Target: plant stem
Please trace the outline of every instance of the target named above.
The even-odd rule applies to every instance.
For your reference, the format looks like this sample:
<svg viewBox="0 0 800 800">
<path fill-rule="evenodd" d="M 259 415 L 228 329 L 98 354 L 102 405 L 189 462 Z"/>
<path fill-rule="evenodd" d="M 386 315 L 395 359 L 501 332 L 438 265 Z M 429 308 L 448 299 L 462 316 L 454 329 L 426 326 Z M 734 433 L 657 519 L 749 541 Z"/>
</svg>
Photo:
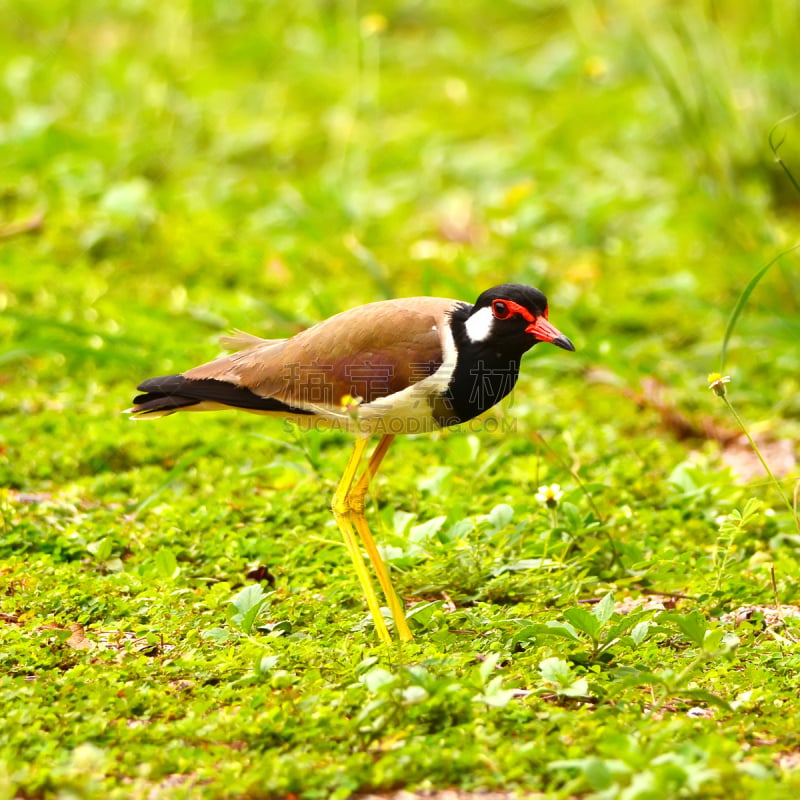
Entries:
<svg viewBox="0 0 800 800">
<path fill-rule="evenodd" d="M 747 438 L 749 443 L 759 460 L 793 517 L 798 530 L 800 530 L 800 522 L 797 515 L 796 510 L 785 493 L 780 482 L 773 473 L 766 461 L 763 457 L 756 443 L 750 434 L 743 421 L 725 394 L 721 396 L 723 400 L 739 426 Z"/>
<path fill-rule="evenodd" d="M 550 508 L 551 516 L 551 526 L 548 530 L 542 554 L 541 553 L 540 561 L 543 568 L 548 557 L 550 541 L 553 531 L 556 529 L 558 522 L 557 508 Z"/>
</svg>

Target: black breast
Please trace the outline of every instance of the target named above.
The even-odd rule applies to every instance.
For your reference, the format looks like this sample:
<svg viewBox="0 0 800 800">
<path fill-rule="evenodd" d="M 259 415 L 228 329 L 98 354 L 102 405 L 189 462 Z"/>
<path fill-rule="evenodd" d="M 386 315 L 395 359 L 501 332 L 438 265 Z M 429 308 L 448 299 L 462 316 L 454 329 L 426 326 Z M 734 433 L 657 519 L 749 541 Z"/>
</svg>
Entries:
<svg viewBox="0 0 800 800">
<path fill-rule="evenodd" d="M 461 349 L 456 366 L 447 389 L 433 404 L 432 414 L 441 428 L 469 421 L 495 405 L 511 392 L 518 378 L 520 363 L 519 359 L 509 358 L 507 354 L 492 352 L 468 353 Z"/>
</svg>

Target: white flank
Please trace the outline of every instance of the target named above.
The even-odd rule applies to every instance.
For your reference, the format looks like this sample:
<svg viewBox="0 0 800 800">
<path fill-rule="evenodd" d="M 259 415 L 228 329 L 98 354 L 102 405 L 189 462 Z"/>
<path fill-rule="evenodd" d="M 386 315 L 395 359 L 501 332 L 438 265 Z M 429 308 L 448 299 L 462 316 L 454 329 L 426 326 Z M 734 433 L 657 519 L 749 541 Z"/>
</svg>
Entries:
<svg viewBox="0 0 800 800">
<path fill-rule="evenodd" d="M 465 328 L 467 335 L 472 342 L 481 342 L 486 340 L 489 336 L 493 326 L 494 318 L 490 307 L 484 307 L 468 318 L 465 323 Z"/>
</svg>

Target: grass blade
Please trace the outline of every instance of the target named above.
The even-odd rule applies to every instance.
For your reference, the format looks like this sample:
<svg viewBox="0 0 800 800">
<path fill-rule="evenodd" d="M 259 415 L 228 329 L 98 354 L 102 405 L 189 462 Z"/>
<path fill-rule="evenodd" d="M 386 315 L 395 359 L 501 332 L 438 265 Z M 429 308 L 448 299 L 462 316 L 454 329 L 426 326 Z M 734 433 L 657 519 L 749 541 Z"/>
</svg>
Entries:
<svg viewBox="0 0 800 800">
<path fill-rule="evenodd" d="M 800 192 L 800 185 L 781 157 L 778 152 L 785 140 L 783 136 L 780 141 L 776 144 L 773 140 L 775 132 L 780 126 L 797 117 L 800 112 L 796 112 L 779 120 L 770 130 L 768 136 L 768 142 L 777 162 L 781 167 L 796 191 Z"/>
<path fill-rule="evenodd" d="M 800 242 L 790 248 L 779 253 L 755 274 L 744 289 L 737 302 L 729 319 L 728 324 L 723 339 L 720 355 L 720 373 L 724 373 L 728 345 L 737 321 L 745 305 L 755 288 L 772 266 L 776 263 L 784 256 L 800 248 Z"/>
</svg>

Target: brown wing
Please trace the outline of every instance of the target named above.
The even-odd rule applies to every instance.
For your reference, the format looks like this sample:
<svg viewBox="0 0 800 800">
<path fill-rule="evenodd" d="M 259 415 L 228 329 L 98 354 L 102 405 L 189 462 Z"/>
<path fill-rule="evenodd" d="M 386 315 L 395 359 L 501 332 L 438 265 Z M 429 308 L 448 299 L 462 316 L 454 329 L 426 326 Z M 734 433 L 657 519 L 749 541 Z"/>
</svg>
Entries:
<svg viewBox="0 0 800 800">
<path fill-rule="evenodd" d="M 282 389 L 281 372 L 282 355 L 289 340 L 261 340 L 254 344 L 255 337 L 250 337 L 247 348 L 196 367 L 183 373 L 183 377 L 190 380 L 202 380 L 211 379 L 227 382 L 239 387 L 247 388 L 263 397 L 273 397 Z M 261 391 L 255 392 L 254 386 L 259 386 Z M 225 344 L 229 344 L 232 340 L 226 337 Z"/>
<path fill-rule="evenodd" d="M 357 396 L 367 403 L 402 390 L 435 372 L 443 361 L 442 330 L 456 301 L 423 297 L 393 300 L 367 304 L 334 316 L 287 340 L 259 340 L 243 351 L 226 356 L 188 371 L 183 376 L 190 380 L 212 379 L 231 383 L 261 397 L 274 398 L 291 407 L 319 406 L 338 407 L 345 395 Z"/>
</svg>

